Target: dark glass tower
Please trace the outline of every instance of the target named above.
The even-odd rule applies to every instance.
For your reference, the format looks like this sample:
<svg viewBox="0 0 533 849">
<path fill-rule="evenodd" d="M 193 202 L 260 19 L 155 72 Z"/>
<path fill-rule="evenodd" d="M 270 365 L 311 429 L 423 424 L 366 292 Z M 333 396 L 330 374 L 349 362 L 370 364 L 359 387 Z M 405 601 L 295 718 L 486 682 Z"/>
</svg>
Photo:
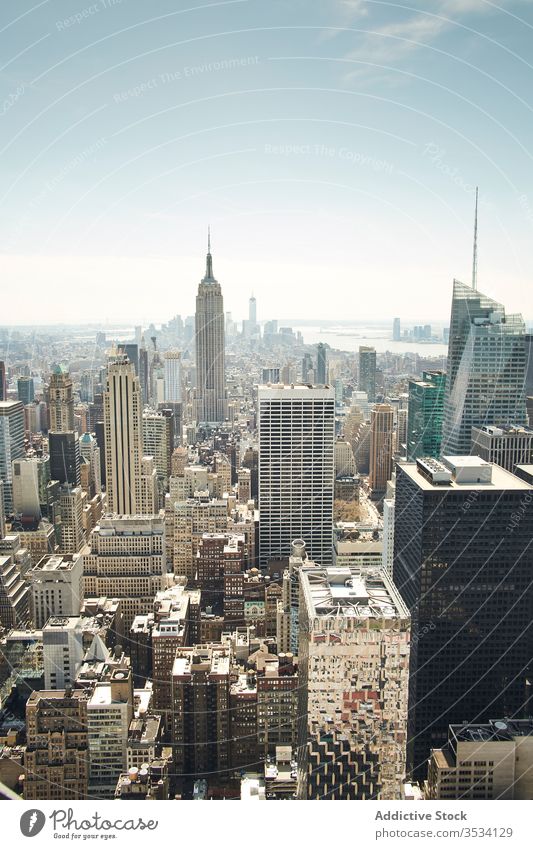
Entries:
<svg viewBox="0 0 533 849">
<path fill-rule="evenodd" d="M 376 352 L 374 348 L 363 346 L 359 346 L 359 377 L 358 384 L 359 390 L 367 393 L 368 401 L 374 404 L 376 397 Z"/>
<path fill-rule="evenodd" d="M 62 484 L 68 483 L 72 486 L 80 486 L 80 454 L 79 437 L 77 432 L 54 432 L 50 431 L 48 436 L 49 442 L 50 468 L 50 474 L 51 480 L 58 481 Z"/>
<path fill-rule="evenodd" d="M 445 745 L 449 723 L 485 722 L 494 717 L 518 717 L 527 712 L 526 681 L 530 665 L 533 630 L 532 591 L 533 487 L 505 470 L 475 457 L 453 457 L 441 462 L 431 459 L 397 465 L 393 578 L 412 614 L 412 632 L 409 703 L 409 739 L 408 760 L 417 779 L 424 776 L 431 748 Z"/>
</svg>

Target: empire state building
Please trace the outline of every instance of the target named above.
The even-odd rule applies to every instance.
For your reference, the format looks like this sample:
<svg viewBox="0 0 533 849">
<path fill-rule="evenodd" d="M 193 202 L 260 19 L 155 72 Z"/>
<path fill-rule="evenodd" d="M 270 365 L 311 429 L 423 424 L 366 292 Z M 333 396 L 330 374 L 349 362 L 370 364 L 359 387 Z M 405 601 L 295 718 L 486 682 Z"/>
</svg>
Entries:
<svg viewBox="0 0 533 849">
<path fill-rule="evenodd" d="M 208 234 L 208 249 L 206 261 L 206 273 L 199 285 L 196 301 L 195 328 L 196 356 L 196 390 L 197 420 L 199 424 L 214 426 L 223 423 L 226 418 L 225 351 L 225 338 L 223 298 L 220 285 L 214 277 L 210 240 Z"/>
</svg>

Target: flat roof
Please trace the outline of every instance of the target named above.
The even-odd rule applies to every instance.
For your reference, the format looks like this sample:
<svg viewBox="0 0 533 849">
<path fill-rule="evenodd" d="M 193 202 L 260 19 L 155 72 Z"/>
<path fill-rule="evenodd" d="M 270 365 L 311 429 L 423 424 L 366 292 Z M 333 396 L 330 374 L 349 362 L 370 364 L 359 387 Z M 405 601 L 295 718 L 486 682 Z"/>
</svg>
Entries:
<svg viewBox="0 0 533 849">
<path fill-rule="evenodd" d="M 365 619 L 394 618 L 409 619 L 409 613 L 395 586 L 390 579 L 380 568 L 368 568 L 360 571 L 354 566 L 345 566 L 326 568 L 318 566 L 314 569 L 301 570 L 300 579 L 310 616 L 344 616 Z"/>
<path fill-rule="evenodd" d="M 452 490 L 460 491 L 477 490 L 520 490 L 525 491 L 533 489 L 531 485 L 498 465 L 492 463 L 492 478 L 491 482 L 474 482 L 458 483 L 453 479 L 448 483 L 434 484 L 419 472 L 416 463 L 399 462 L 398 467 L 424 491 L 444 492 Z M 468 459 L 464 457 L 449 457 L 448 459 L 453 462 L 457 461 L 457 466 L 474 466 L 491 465 L 481 461 L 477 456 L 471 459 L 475 462 L 467 463 L 463 462 Z"/>
</svg>

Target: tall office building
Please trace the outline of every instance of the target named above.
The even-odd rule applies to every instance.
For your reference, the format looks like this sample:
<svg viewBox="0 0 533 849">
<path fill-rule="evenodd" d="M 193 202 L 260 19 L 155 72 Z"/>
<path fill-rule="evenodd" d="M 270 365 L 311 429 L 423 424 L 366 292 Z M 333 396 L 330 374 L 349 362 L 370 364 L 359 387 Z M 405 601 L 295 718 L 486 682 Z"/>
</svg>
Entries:
<svg viewBox="0 0 533 849">
<path fill-rule="evenodd" d="M 358 370 L 359 374 L 358 385 L 359 391 L 366 392 L 369 403 L 374 403 L 376 398 L 376 352 L 374 348 L 360 345 L 358 359 Z"/>
<path fill-rule="evenodd" d="M 509 471 L 514 472 L 517 465 L 527 465 L 533 462 L 533 430 L 528 427 L 522 427 L 509 424 L 498 426 L 485 426 L 478 428 L 472 428 L 472 454 L 480 457 L 487 462 L 498 464 Z"/>
<path fill-rule="evenodd" d="M 139 350 L 139 377 L 142 394 L 142 398 L 143 404 L 148 404 L 149 400 L 149 361 L 148 352 L 146 348 L 145 341 L 143 335 L 140 349 Z"/>
<path fill-rule="evenodd" d="M 139 379 L 135 374 L 133 366 L 125 355 L 119 355 L 109 362 L 104 400 L 106 484 L 109 512 L 121 515 L 136 515 L 141 509 L 142 416 L 142 403 Z"/>
<path fill-rule="evenodd" d="M 83 598 L 82 569 L 82 561 L 80 556 L 65 556 L 57 554 L 51 554 L 43 557 L 32 570 L 30 574 L 30 608 L 32 621 L 35 628 L 42 629 L 50 617 L 57 616 L 73 617 L 79 614 Z"/>
<path fill-rule="evenodd" d="M 225 336 L 223 298 L 220 285 L 214 277 L 210 244 L 209 239 L 205 275 L 200 284 L 196 300 L 195 329 L 196 359 L 196 389 L 197 421 L 202 424 L 213 425 L 223 423 L 226 417 L 225 358 Z"/>
<path fill-rule="evenodd" d="M 3 541 L 8 543 L 0 552 L 0 624 L 4 629 L 19 628 L 27 627 L 29 616 L 29 592 L 26 580 L 26 574 L 31 564 L 28 552 L 21 548 L 19 536 L 12 536 Z"/>
<path fill-rule="evenodd" d="M 166 484 L 171 473 L 171 461 L 174 444 L 174 423 L 172 411 L 164 409 L 158 412 L 148 410 L 143 413 L 142 419 L 143 451 L 145 456 L 153 456 L 158 478 Z"/>
<path fill-rule="evenodd" d="M 293 539 L 305 539 L 311 558 L 325 565 L 332 564 L 335 420 L 335 397 L 333 388 L 325 386 L 287 386 L 279 385 L 258 387 L 259 441 L 259 505 L 261 513 L 260 532 L 260 564 L 289 556 Z"/>
<path fill-rule="evenodd" d="M 25 458 L 13 460 L 13 509 L 15 513 L 37 521 L 41 518 L 41 505 L 39 489 L 39 462 L 37 458 Z"/>
<path fill-rule="evenodd" d="M 51 480 L 59 481 L 62 484 L 68 484 L 72 486 L 80 486 L 80 446 L 78 433 L 74 431 L 58 432 L 60 433 L 49 431 L 48 438 L 50 461 L 50 472 Z"/>
<path fill-rule="evenodd" d="M 177 402 L 182 402 L 182 376 L 181 355 L 180 351 L 171 350 L 164 353 L 164 401 Z"/>
<path fill-rule="evenodd" d="M 371 410 L 370 452 L 369 484 L 373 497 L 379 497 L 385 493 L 388 482 L 392 476 L 393 466 L 394 420 L 394 411 L 392 406 L 388 404 L 378 404 Z"/>
<path fill-rule="evenodd" d="M 73 686 L 85 652 L 84 642 L 83 619 L 76 613 L 74 616 L 51 616 L 43 628 L 43 660 L 45 689 L 50 690 L 60 689 Z"/>
<path fill-rule="evenodd" d="M 481 799 L 505 800 L 510 799 L 531 801 L 533 794 L 533 721 L 529 718 L 521 720 L 498 719 L 489 722 L 450 726 L 447 746 L 432 751 L 428 771 L 428 780 L 425 786 L 425 798 L 432 800 Z"/>
<path fill-rule="evenodd" d="M 161 587 L 162 574 L 166 573 L 164 520 L 162 515 L 140 517 L 122 516 L 104 517 L 91 532 L 88 544 L 82 549 L 84 597 L 105 597 L 121 599 L 124 619 L 124 627 L 126 631 L 130 628 L 134 617 L 151 609 L 155 594 Z"/>
<path fill-rule="evenodd" d="M 257 325 L 257 302 L 255 297 L 253 293 L 249 300 L 249 326 L 250 334 L 253 334 Z"/>
<path fill-rule="evenodd" d="M 118 347 L 119 352 L 125 354 L 132 365 L 133 365 L 136 375 L 139 376 L 139 347 L 137 343 L 120 343 Z"/>
<path fill-rule="evenodd" d="M 7 384 L 5 362 L 0 360 L 0 401 L 7 401 Z"/>
<path fill-rule="evenodd" d="M 106 680 L 98 681 L 87 701 L 87 721 L 90 756 L 89 791 L 91 797 L 112 799 L 119 775 L 127 768 L 127 751 L 128 733 L 133 714 L 133 691 L 132 670 L 126 665 L 112 669 Z"/>
<path fill-rule="evenodd" d="M 471 427 L 509 423 L 524 425 L 528 423 L 525 396 L 526 368 L 525 327 L 521 314 L 506 315 L 504 306 L 458 281 L 454 281 L 452 303 L 441 451 L 443 455 L 465 455 L 471 451 Z"/>
<path fill-rule="evenodd" d="M 230 670 L 231 657 L 229 646 L 209 645 L 177 649 L 172 670 L 172 738 L 174 763 L 179 783 L 191 784 L 194 777 L 218 777 L 219 781 L 228 776 L 231 749 L 229 700 L 231 675 Z"/>
<path fill-rule="evenodd" d="M 74 420 L 74 407 L 73 384 L 68 371 L 62 366 L 58 364 L 51 375 L 48 390 L 49 424 L 49 430 L 57 432 L 61 432 L 74 431 L 75 427 Z"/>
<path fill-rule="evenodd" d="M 25 406 L 34 401 L 35 397 L 34 379 L 30 376 L 20 376 L 17 381 L 17 392 L 18 398 Z"/>
<path fill-rule="evenodd" d="M 327 570 L 318 566 L 314 569 L 303 569 L 300 574 L 299 681 L 299 736 L 298 745 L 299 797 L 305 799 L 398 799 L 405 774 L 409 667 L 410 616 L 394 584 L 380 569 L 360 571 L 355 567 L 335 567 Z"/>
<path fill-rule="evenodd" d="M 76 800 L 87 799 L 89 763 L 87 728 L 87 696 L 83 690 L 54 690 L 35 691 L 31 694 L 26 706 L 27 745 L 24 757 L 24 800 Z"/>
<path fill-rule="evenodd" d="M 409 380 L 408 420 L 407 425 L 407 457 L 408 461 L 414 461 L 419 457 L 440 457 L 442 433 L 442 423 L 446 374 L 441 371 L 423 371 L 421 380 Z"/>
<path fill-rule="evenodd" d="M 86 472 L 84 478 L 86 488 L 91 498 L 95 495 L 101 493 L 101 453 L 96 438 L 90 433 L 84 433 L 79 440 L 81 460 L 82 466 L 86 467 Z"/>
<path fill-rule="evenodd" d="M 316 383 L 320 385 L 325 385 L 328 381 L 327 351 L 327 346 L 323 343 L 318 343 L 317 348 L 317 362 Z"/>
<path fill-rule="evenodd" d="M 59 511 L 61 519 L 60 528 L 60 551 L 64 554 L 74 554 L 80 551 L 85 542 L 85 538 L 83 524 L 83 500 L 81 487 L 73 487 L 69 484 L 65 484 L 60 488 Z"/>
<path fill-rule="evenodd" d="M 4 493 L 4 506 L 7 516 L 13 511 L 12 491 L 12 465 L 14 460 L 24 457 L 24 407 L 21 401 L 0 401 L 0 479 L 3 483 Z"/>
<path fill-rule="evenodd" d="M 401 322 L 399 317 L 395 317 L 393 321 L 393 341 L 401 341 Z"/>
<path fill-rule="evenodd" d="M 409 758 L 415 777 L 423 776 L 431 748 L 445 745 L 449 723 L 484 722 L 495 716 L 517 717 L 526 711 L 528 672 L 530 668 L 533 622 L 530 614 L 532 598 L 530 545 L 533 534 L 533 487 L 499 466 L 489 464 L 476 457 L 446 457 L 442 463 L 434 459 L 418 459 L 416 464 L 400 463 L 397 467 L 393 577 L 413 615 L 412 632 L 409 720 Z"/>
</svg>

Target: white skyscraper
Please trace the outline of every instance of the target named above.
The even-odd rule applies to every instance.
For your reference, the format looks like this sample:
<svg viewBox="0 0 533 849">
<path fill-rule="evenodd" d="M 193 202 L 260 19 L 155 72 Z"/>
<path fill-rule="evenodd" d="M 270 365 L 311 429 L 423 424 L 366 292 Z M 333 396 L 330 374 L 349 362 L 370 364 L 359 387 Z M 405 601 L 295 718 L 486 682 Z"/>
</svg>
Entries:
<svg viewBox="0 0 533 849">
<path fill-rule="evenodd" d="M 12 482 L 13 460 L 24 457 L 24 432 L 25 428 L 24 415 L 24 405 L 19 401 L 0 401 L 0 479 L 3 483 L 5 511 L 7 515 L 13 510 L 12 489 Z"/>
<path fill-rule="evenodd" d="M 335 395 L 332 387 L 290 386 L 278 384 L 258 387 L 259 441 L 259 505 L 261 513 L 260 530 L 260 560 L 263 565 L 270 559 L 277 559 L 290 556 L 292 539 L 302 538 L 306 543 L 310 558 L 324 565 L 332 564 L 332 539 L 333 517 L 335 420 Z"/>
<path fill-rule="evenodd" d="M 118 355 L 108 364 L 107 383 L 104 393 L 104 404 L 106 483 L 109 512 L 122 515 L 135 515 L 141 511 L 142 415 L 142 401 L 140 383 L 133 366 L 125 355 Z"/>
<path fill-rule="evenodd" d="M 225 328 L 223 298 L 220 285 L 213 275 L 211 248 L 209 239 L 205 276 L 200 283 L 196 300 L 195 329 L 196 357 L 196 385 L 197 419 L 199 423 L 214 425 L 224 422 L 227 412 L 225 380 Z"/>
<path fill-rule="evenodd" d="M 39 464 L 37 458 L 25 458 L 13 460 L 13 508 L 15 513 L 19 513 L 26 517 L 32 517 L 36 520 L 41 519 L 41 513 L 39 497 Z"/>
<path fill-rule="evenodd" d="M 181 353 L 178 351 L 167 351 L 164 355 L 164 401 L 175 402 L 182 402 L 182 381 L 181 358 Z"/>
<path fill-rule="evenodd" d="M 82 560 L 80 555 L 64 556 L 57 554 L 44 556 L 33 569 L 30 575 L 30 608 L 34 628 L 42 629 L 51 616 L 78 616 L 83 598 L 82 567 Z"/>
<path fill-rule="evenodd" d="M 45 690 L 61 689 L 74 685 L 77 673 L 83 659 L 84 651 L 82 618 L 78 616 L 52 616 L 48 621 L 43 629 L 43 658 Z"/>
</svg>

